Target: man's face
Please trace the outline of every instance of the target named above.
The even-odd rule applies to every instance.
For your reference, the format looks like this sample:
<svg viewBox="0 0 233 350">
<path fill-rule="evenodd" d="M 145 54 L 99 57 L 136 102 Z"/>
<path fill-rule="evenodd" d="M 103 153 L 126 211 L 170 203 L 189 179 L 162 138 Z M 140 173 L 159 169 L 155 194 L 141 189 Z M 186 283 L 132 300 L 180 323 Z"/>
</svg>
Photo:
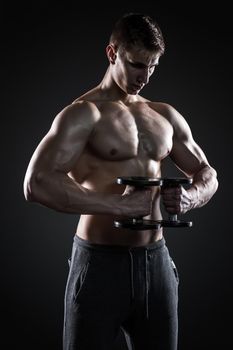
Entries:
<svg viewBox="0 0 233 350">
<path fill-rule="evenodd" d="M 116 82 L 122 90 L 129 94 L 135 95 L 139 93 L 142 88 L 149 82 L 150 77 L 153 73 L 156 66 L 158 66 L 160 54 L 148 51 L 143 48 L 134 47 L 129 50 L 122 52 L 121 51 L 117 53 L 117 58 L 115 64 L 115 68 L 114 77 Z"/>
</svg>

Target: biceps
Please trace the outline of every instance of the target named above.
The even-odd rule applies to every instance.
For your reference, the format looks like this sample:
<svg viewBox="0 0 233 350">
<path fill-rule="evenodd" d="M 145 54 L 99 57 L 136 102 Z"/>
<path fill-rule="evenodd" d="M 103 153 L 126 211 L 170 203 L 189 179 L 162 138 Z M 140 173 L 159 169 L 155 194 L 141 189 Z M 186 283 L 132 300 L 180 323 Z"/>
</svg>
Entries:
<svg viewBox="0 0 233 350">
<path fill-rule="evenodd" d="M 178 168 L 189 176 L 192 176 L 197 172 L 205 165 L 209 165 L 208 161 L 202 149 L 197 144 L 194 140 L 187 140 L 183 142 L 174 142 L 172 150 L 170 154 L 171 159 L 172 159 Z"/>
<path fill-rule="evenodd" d="M 84 140 L 71 140 L 63 139 L 57 135 L 55 135 L 48 133 L 42 140 L 36 149 L 34 153 L 30 162 L 30 167 L 38 171 L 61 171 L 67 173 L 71 170 L 75 163 L 78 159 L 85 145 Z"/>
</svg>

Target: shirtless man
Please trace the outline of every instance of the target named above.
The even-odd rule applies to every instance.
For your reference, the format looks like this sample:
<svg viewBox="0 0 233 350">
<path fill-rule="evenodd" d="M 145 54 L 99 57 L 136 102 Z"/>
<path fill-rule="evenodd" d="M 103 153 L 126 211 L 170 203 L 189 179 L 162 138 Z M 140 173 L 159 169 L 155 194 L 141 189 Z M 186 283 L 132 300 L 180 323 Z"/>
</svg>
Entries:
<svg viewBox="0 0 233 350">
<path fill-rule="evenodd" d="M 65 297 L 64 328 L 64 350 L 109 350 L 113 348 L 114 341 L 121 328 L 128 333 L 135 350 L 177 350 L 177 329 L 178 277 L 175 265 L 169 254 L 163 235 L 163 229 L 139 231 L 114 227 L 113 222 L 116 219 L 141 215 L 149 219 L 162 219 L 160 204 L 160 197 L 167 211 L 173 214 L 184 213 L 192 209 L 204 206 L 216 192 L 218 183 L 215 169 L 210 165 L 204 153 L 192 138 L 192 134 L 186 121 L 175 108 L 168 104 L 159 102 L 153 102 L 139 95 L 158 65 L 165 48 L 162 33 L 156 22 L 148 16 L 137 14 L 126 14 L 116 23 L 106 49 L 109 65 L 101 83 L 64 108 L 55 118 L 49 131 L 41 141 L 31 159 L 25 176 L 24 191 L 27 200 L 39 203 L 60 212 L 81 214 L 74 240 Z M 117 176 L 136 176 L 161 177 L 161 162 L 168 155 L 186 176 L 193 179 L 193 183 L 187 190 L 182 187 L 166 189 L 161 193 L 159 187 L 142 190 L 133 187 L 116 184 Z"/>
</svg>

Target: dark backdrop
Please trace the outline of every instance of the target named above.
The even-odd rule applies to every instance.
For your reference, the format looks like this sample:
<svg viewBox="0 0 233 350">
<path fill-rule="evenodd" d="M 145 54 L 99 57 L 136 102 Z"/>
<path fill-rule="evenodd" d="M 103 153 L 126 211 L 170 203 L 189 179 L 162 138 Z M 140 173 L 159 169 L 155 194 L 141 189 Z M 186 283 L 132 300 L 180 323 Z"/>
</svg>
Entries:
<svg viewBox="0 0 233 350">
<path fill-rule="evenodd" d="M 105 8 L 97 4 L 97 10 L 92 9 L 92 4 L 82 10 L 68 1 L 63 5 L 56 3 L 53 7 L 41 2 L 30 6 L 14 5 L 2 8 L 2 16 L 6 21 L 2 31 L 2 116 L 1 149 L 2 177 L 1 268 L 1 318 L 3 322 L 1 341 L 4 349 L 14 349 L 16 344 L 24 349 L 44 349 L 57 350 L 61 349 L 64 289 L 68 271 L 67 259 L 70 254 L 73 236 L 79 216 L 59 213 L 37 204 L 26 203 L 23 194 L 23 181 L 27 165 L 34 150 L 49 128 L 55 115 L 78 96 L 98 83 L 103 76 L 108 64 L 105 54 L 105 49 L 114 21 L 125 12 L 134 11 L 146 12 L 156 17 L 162 29 L 166 43 L 166 52 L 149 84 L 141 94 L 153 100 L 168 102 L 184 115 L 192 129 L 195 140 L 204 150 L 210 163 L 217 169 L 220 186 L 218 191 L 211 201 L 204 207 L 185 214 L 185 218 L 193 220 L 195 226 L 190 229 L 166 229 L 165 237 L 180 274 L 180 290 L 179 313 L 180 323 L 179 350 L 206 349 L 226 349 L 233 345 L 231 336 L 232 292 L 232 239 L 230 215 L 231 197 L 231 158 L 232 48 L 230 10 L 223 3 L 209 6 L 204 10 L 201 4 L 177 5 L 146 4 L 144 0 L 141 5 L 123 5 L 118 2 L 109 2 Z M 180 174 L 168 160 L 164 163 L 164 175 Z"/>
</svg>

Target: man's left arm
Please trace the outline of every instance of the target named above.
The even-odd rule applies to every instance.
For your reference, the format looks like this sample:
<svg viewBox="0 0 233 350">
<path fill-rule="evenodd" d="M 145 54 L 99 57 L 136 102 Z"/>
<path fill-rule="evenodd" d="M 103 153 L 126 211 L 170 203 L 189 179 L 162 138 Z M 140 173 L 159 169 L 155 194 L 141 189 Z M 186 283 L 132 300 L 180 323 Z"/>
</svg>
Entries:
<svg viewBox="0 0 233 350">
<path fill-rule="evenodd" d="M 184 213 L 191 209 L 201 207 L 208 203 L 217 190 L 218 187 L 217 172 L 209 163 L 206 156 L 203 151 L 194 140 L 189 125 L 179 112 L 177 112 L 171 105 L 165 105 L 165 115 L 172 125 L 174 130 L 173 139 L 173 146 L 170 155 L 170 157 L 175 164 L 186 176 L 193 179 L 192 185 L 187 190 L 180 186 L 180 188 L 169 188 L 162 190 L 161 194 L 162 194 L 164 205 L 168 212 L 175 213 Z"/>
</svg>

